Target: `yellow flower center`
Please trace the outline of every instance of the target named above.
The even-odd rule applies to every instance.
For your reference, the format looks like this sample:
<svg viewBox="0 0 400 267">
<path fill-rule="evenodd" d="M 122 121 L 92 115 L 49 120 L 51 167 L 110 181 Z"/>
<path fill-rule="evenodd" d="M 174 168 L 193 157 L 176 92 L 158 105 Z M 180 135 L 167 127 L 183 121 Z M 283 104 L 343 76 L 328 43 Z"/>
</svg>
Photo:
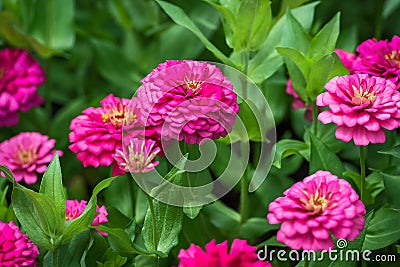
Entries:
<svg viewBox="0 0 400 267">
<path fill-rule="evenodd" d="M 400 50 L 394 50 L 390 53 L 392 54 L 385 55 L 385 59 L 393 63 L 396 68 L 399 69 L 400 69 Z"/>
<path fill-rule="evenodd" d="M 202 85 L 203 81 L 191 81 L 187 80 L 182 86 L 185 92 L 185 93 L 189 93 L 190 90 L 192 94 L 193 95 L 197 95 L 199 93 L 201 85 Z"/>
<path fill-rule="evenodd" d="M 34 151 L 30 148 L 27 150 L 26 150 L 20 146 L 19 149 L 17 151 L 18 159 L 21 165 L 22 164 L 28 164 L 34 162 L 36 159 L 37 155 L 36 151 Z"/>
<path fill-rule="evenodd" d="M 125 120 L 128 125 L 135 121 L 137 116 L 135 115 L 137 114 L 130 113 L 129 116 L 126 116 L 128 112 L 127 107 L 122 104 L 123 103 L 118 103 L 116 107 L 111 107 L 105 108 L 106 112 L 102 114 L 102 119 L 104 123 L 108 123 L 108 122 L 112 124 L 118 129 L 120 129 L 123 125 Z"/>
<path fill-rule="evenodd" d="M 325 210 L 328 205 L 329 201 L 323 196 L 318 196 L 318 190 L 317 193 L 313 196 L 310 197 L 308 201 L 302 200 L 305 210 L 311 212 L 316 215 L 320 215 Z"/>
<path fill-rule="evenodd" d="M 352 84 L 353 92 L 353 96 L 351 100 L 356 105 L 363 105 L 364 103 L 368 103 L 368 107 L 372 106 L 372 105 L 375 101 L 377 96 L 375 95 L 374 91 L 370 92 L 367 90 L 362 89 L 364 88 L 357 88 L 353 85 Z"/>
</svg>

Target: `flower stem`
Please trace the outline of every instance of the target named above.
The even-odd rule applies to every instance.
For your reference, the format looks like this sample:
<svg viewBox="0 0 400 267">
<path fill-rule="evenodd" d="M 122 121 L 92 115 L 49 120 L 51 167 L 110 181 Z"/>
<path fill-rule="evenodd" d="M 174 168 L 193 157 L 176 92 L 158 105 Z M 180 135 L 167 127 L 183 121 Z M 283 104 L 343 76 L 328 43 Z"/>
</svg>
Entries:
<svg viewBox="0 0 400 267">
<path fill-rule="evenodd" d="M 157 251 L 158 244 L 157 239 L 157 235 L 156 216 L 153 203 L 153 200 L 150 195 L 145 192 L 148 202 L 152 220 L 152 224 L 153 240 L 153 247 L 154 251 Z M 154 257 L 154 266 L 157 267 L 159 266 L 159 261 L 158 256 L 156 257 Z"/>
<path fill-rule="evenodd" d="M 58 265 L 58 248 L 54 248 L 56 249 L 51 250 L 52 260 L 52 267 L 57 267 Z"/>
<path fill-rule="evenodd" d="M 243 167 L 245 168 L 244 173 L 241 179 L 240 203 L 240 214 L 241 218 L 240 223 L 242 224 L 246 222 L 248 215 L 248 188 L 247 173 L 248 175 L 247 159 L 245 151 L 247 147 L 248 142 L 244 142 L 242 139 L 241 144 L 241 154 Z"/>
<path fill-rule="evenodd" d="M 360 146 L 359 148 L 360 160 L 360 174 L 361 190 L 360 188 L 361 194 L 361 201 L 364 202 L 365 198 L 365 148 L 364 146 Z"/>
<path fill-rule="evenodd" d="M 242 62 L 243 66 L 242 69 L 243 73 L 247 76 L 249 61 L 249 52 L 250 51 L 246 50 L 242 52 Z M 243 86 L 242 90 L 243 90 L 242 96 L 244 100 L 247 99 L 247 81 L 244 81 L 242 82 Z"/>
<path fill-rule="evenodd" d="M 313 123 L 312 128 L 313 126 L 312 132 L 315 134 L 313 135 L 317 135 L 318 127 L 318 108 L 315 101 L 313 101 L 312 104 Z"/>
</svg>

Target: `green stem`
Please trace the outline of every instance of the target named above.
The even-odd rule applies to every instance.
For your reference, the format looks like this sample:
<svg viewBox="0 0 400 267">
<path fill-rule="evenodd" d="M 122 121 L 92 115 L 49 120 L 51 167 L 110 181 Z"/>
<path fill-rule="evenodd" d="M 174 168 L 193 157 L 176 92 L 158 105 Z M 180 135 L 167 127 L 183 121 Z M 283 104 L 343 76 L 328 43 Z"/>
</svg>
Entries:
<svg viewBox="0 0 400 267">
<path fill-rule="evenodd" d="M 247 176 L 248 172 L 247 161 L 247 153 L 245 153 L 245 151 L 247 147 L 248 142 L 241 141 L 241 151 L 242 163 L 244 167 L 245 168 L 244 173 L 241 179 L 240 203 L 240 214 L 241 218 L 240 223 L 242 224 L 246 222 L 248 215 L 248 186 Z"/>
<path fill-rule="evenodd" d="M 315 101 L 313 102 L 312 103 L 312 109 L 313 119 L 313 123 L 312 128 L 313 126 L 312 133 L 313 131 L 314 135 L 317 135 L 318 127 L 318 108 Z"/>
<path fill-rule="evenodd" d="M 361 190 L 360 188 L 361 194 L 361 201 L 363 201 L 364 203 L 365 197 L 365 148 L 364 146 L 360 146 L 359 148 L 360 158 L 360 174 Z"/>
<path fill-rule="evenodd" d="M 52 256 L 52 267 L 57 267 L 58 265 L 58 261 L 57 263 L 58 257 L 58 248 L 53 249 L 55 250 L 51 250 Z"/>
<path fill-rule="evenodd" d="M 248 71 L 249 59 L 249 52 L 250 51 L 246 50 L 242 52 L 242 59 L 243 69 L 243 73 L 247 76 Z M 243 98 L 244 100 L 247 99 L 247 81 L 243 81 Z"/>
<path fill-rule="evenodd" d="M 145 192 L 145 194 L 146 194 L 149 206 L 152 220 L 152 224 L 153 240 L 153 247 L 154 251 L 157 251 L 158 244 L 157 239 L 157 233 L 156 220 L 156 216 L 153 203 L 153 200 L 150 195 Z M 159 261 L 158 256 L 156 257 L 154 257 L 154 266 L 157 267 L 159 266 Z"/>
</svg>

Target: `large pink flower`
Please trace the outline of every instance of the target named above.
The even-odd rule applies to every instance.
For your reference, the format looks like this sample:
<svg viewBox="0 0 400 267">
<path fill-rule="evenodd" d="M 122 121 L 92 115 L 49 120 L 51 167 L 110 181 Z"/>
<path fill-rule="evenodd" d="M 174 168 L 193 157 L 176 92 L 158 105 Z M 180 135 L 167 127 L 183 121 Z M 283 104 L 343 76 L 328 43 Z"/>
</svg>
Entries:
<svg viewBox="0 0 400 267">
<path fill-rule="evenodd" d="M 41 85 L 45 80 L 45 76 L 44 72 L 37 61 L 29 55 L 27 51 L 20 49 L 15 49 L 7 48 L 0 51 L 0 127 L 4 126 L 9 127 L 16 125 L 19 121 L 18 110 L 24 111 L 24 112 L 35 106 L 42 104 L 43 100 L 37 93 L 37 87 Z"/>
<path fill-rule="evenodd" d="M 248 245 L 246 240 L 234 239 L 229 252 L 228 251 L 228 242 L 226 241 L 217 245 L 215 240 L 210 241 L 205 247 L 205 252 L 198 246 L 193 244 L 186 250 L 181 249 L 178 255 L 180 262 L 178 267 L 234 267 L 268 267 L 272 266 L 269 262 L 265 262 L 258 260 L 256 252 L 256 247 Z"/>
<path fill-rule="evenodd" d="M 269 212 L 267 216 L 270 224 L 275 224 L 282 223 L 277 235 L 277 240 L 285 244 L 292 249 L 317 250 L 327 250 L 334 246 L 330 233 L 339 238 L 347 239 L 352 241 L 357 237 L 364 227 L 364 220 L 365 208 L 358 195 L 347 181 L 339 178 L 326 171 L 318 171 L 314 174 L 307 177 L 302 181 L 296 183 L 290 188 L 284 192 L 285 197 L 280 197 L 273 201 L 269 206 Z"/>
<path fill-rule="evenodd" d="M 36 245 L 29 240 L 26 234 L 22 234 L 19 228 L 12 221 L 7 224 L 0 221 L 0 267 L 14 267 L 31 266 L 33 267 L 37 265 L 36 260 L 37 256 L 39 255 L 39 251 Z"/>
<path fill-rule="evenodd" d="M 356 60 L 353 65 L 356 70 L 356 73 L 365 73 L 374 76 L 382 77 L 388 79 L 394 83 L 395 83 L 397 88 L 400 88 L 400 36 L 393 36 L 391 41 L 386 40 L 382 40 L 370 39 L 365 41 L 358 46 L 356 50 L 359 53 Z"/>
<path fill-rule="evenodd" d="M 325 87 L 328 91 L 321 94 L 317 97 L 317 105 L 322 107 L 328 105 L 329 109 L 319 114 L 318 119 L 325 124 L 333 122 L 338 126 L 335 137 L 348 143 L 352 138 L 357 146 L 365 146 L 371 143 L 385 143 L 386 137 L 383 129 L 393 130 L 399 127 L 400 119 L 400 93 L 396 90 L 396 86 L 388 80 L 378 77 L 369 77 L 368 75 L 356 74 L 348 76 L 341 76 L 335 77 L 328 82 Z"/>
<path fill-rule="evenodd" d="M 122 129 L 125 119 L 135 121 L 136 115 L 127 111 L 127 107 L 130 99 L 118 98 L 110 94 L 100 102 L 102 107 L 90 107 L 84 110 L 82 114 L 72 120 L 70 127 L 72 131 L 69 135 L 70 142 L 72 143 L 69 147 L 70 150 L 77 154 L 77 158 L 83 163 L 84 167 L 91 166 L 96 168 L 100 166 L 109 166 L 114 163 L 113 154 L 115 154 L 117 149 L 121 149 L 122 139 Z M 123 173 L 115 163 L 113 169 L 113 175 L 117 175 Z M 129 113 L 128 117 L 125 116 Z"/>
<path fill-rule="evenodd" d="M 87 201 L 83 200 L 80 201 L 76 200 L 66 200 L 66 221 L 72 220 L 80 216 L 86 207 L 87 205 Z M 96 214 L 94 219 L 91 225 L 94 226 L 100 225 L 100 224 L 108 222 L 108 213 L 104 205 L 100 207 L 96 205 Z M 107 233 L 101 231 L 97 229 L 95 230 L 101 234 L 102 235 L 106 237 Z"/>
<path fill-rule="evenodd" d="M 19 182 L 23 180 L 28 184 L 34 184 L 37 180 L 37 173 L 44 173 L 47 167 L 47 165 L 52 159 L 56 152 L 60 156 L 62 155 L 62 151 L 58 150 L 53 150 L 55 143 L 55 139 L 49 139 L 49 137 L 36 132 L 23 132 L 13 137 L 0 143 L 0 164 L 8 167 L 12 171 L 16 181 Z"/>
<path fill-rule="evenodd" d="M 154 127 L 164 140 L 184 140 L 190 144 L 199 143 L 205 138 L 214 139 L 227 135 L 232 129 L 239 107 L 236 101 L 236 96 L 232 85 L 216 66 L 203 62 L 199 62 L 188 60 L 183 61 L 168 61 L 162 64 L 143 79 L 144 83 L 137 91 L 141 104 L 141 109 L 144 120 L 144 126 Z"/>
</svg>

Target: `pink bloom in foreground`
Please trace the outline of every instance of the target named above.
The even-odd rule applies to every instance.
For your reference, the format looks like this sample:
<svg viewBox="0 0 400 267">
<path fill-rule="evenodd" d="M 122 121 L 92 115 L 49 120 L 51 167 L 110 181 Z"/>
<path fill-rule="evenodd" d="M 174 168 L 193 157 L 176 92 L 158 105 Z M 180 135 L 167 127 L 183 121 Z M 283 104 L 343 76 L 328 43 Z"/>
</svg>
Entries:
<svg viewBox="0 0 400 267">
<path fill-rule="evenodd" d="M 15 49 L 7 48 L 0 51 L 0 127 L 10 127 L 18 124 L 19 120 L 18 111 L 27 111 L 33 107 L 42 104 L 43 100 L 37 93 L 37 87 L 41 85 L 45 80 L 45 76 L 44 72 L 37 61 L 29 55 L 27 51 L 20 49 Z"/>
<path fill-rule="evenodd" d="M 55 139 L 49 139 L 49 137 L 36 132 L 23 132 L 13 137 L 0 143 L 0 164 L 6 166 L 12 171 L 16 181 L 19 182 L 24 180 L 26 184 L 34 184 L 37 180 L 37 173 L 44 173 L 47 167 L 47 165 L 53 158 L 56 152 L 60 156 L 62 155 L 62 151 L 58 150 L 53 150 L 55 143 Z"/>
<path fill-rule="evenodd" d="M 363 73 L 385 78 L 395 83 L 397 88 L 400 88 L 400 36 L 394 36 L 391 41 L 386 40 L 382 40 L 370 39 L 365 41 L 358 46 L 356 50 L 359 53 L 356 60 L 353 65 L 356 70 L 356 73 Z"/>
<path fill-rule="evenodd" d="M 234 239 L 229 252 L 228 250 L 228 242 L 226 241 L 217 245 L 215 240 L 210 241 L 205 247 L 205 251 L 199 246 L 192 244 L 190 246 L 187 250 L 181 249 L 178 255 L 180 262 L 178 267 L 234 267 L 269 267 L 272 265 L 268 262 L 265 262 L 258 260 L 256 252 L 257 248 L 253 246 L 248 245 L 246 240 Z"/>
<path fill-rule="evenodd" d="M 72 143 L 69 147 L 70 150 L 77 154 L 77 158 L 82 162 L 84 167 L 91 166 L 96 168 L 100 166 L 109 166 L 113 163 L 113 175 L 122 174 L 115 162 L 112 155 L 115 154 L 117 149 L 121 149 L 122 139 L 122 129 L 125 119 L 134 120 L 137 115 L 127 112 L 127 107 L 130 99 L 118 98 L 110 94 L 100 102 L 102 107 L 90 107 L 84 110 L 82 114 L 72 120 L 70 127 L 72 131 L 69 135 L 70 142 Z M 126 114 L 130 114 L 127 119 Z"/>
<path fill-rule="evenodd" d="M 155 140 L 148 139 L 144 139 L 132 138 L 129 145 L 123 150 L 125 151 L 117 150 L 113 156 L 122 171 L 126 172 L 130 172 L 139 173 L 148 172 L 152 170 L 157 166 L 159 162 L 154 160 L 157 155 L 161 150 L 156 144 Z"/>
<path fill-rule="evenodd" d="M 286 93 L 292 96 L 293 96 L 292 107 L 296 110 L 302 108 L 306 108 L 305 114 L 304 115 L 307 120 L 311 122 L 312 122 L 313 119 L 312 114 L 312 105 L 309 105 L 306 107 L 305 103 L 298 95 L 295 91 L 293 87 L 292 81 L 289 78 L 286 84 Z"/>
<path fill-rule="evenodd" d="M 8 224 L 0 221 L 0 266 L 8 267 L 37 266 L 36 259 L 39 254 L 39 251 L 37 247 L 32 241 L 28 239 L 26 234 L 22 234 L 19 228 L 11 220 Z"/>
<path fill-rule="evenodd" d="M 335 49 L 335 51 L 341 61 L 345 67 L 346 68 L 349 70 L 350 74 L 354 74 L 355 73 L 354 64 L 357 58 L 355 54 L 344 50 L 339 49 Z"/>
<path fill-rule="evenodd" d="M 87 201 L 83 200 L 79 201 L 75 200 L 66 200 L 66 221 L 72 220 L 80 216 L 86 207 L 87 205 Z M 108 221 L 107 217 L 108 213 L 104 205 L 100 207 L 96 205 L 96 214 L 94 219 L 91 225 L 94 226 L 100 225 L 100 224 L 108 222 Z M 102 235 L 106 237 L 107 233 L 101 231 L 97 229 L 95 230 L 101 234 Z"/>
<path fill-rule="evenodd" d="M 239 107 L 235 98 L 237 98 L 232 85 L 216 66 L 203 62 L 199 62 L 188 60 L 183 61 L 167 61 L 154 70 L 144 79 L 144 83 L 138 90 L 138 98 L 141 100 L 142 114 L 145 119 L 145 126 L 154 127 L 164 140 L 184 140 L 190 144 L 198 144 L 205 139 L 216 139 L 227 135 L 232 129 Z"/>
<path fill-rule="evenodd" d="M 400 94 L 393 83 L 385 79 L 378 77 L 367 77 L 369 75 L 355 74 L 348 76 L 341 76 L 335 77 L 328 82 L 325 87 L 328 91 L 321 94 L 317 97 L 317 105 L 321 107 L 328 106 L 329 109 L 319 114 L 318 119 L 325 124 L 333 122 L 338 126 L 335 137 L 348 143 L 352 138 L 357 146 L 365 146 L 371 143 L 384 143 L 386 139 L 385 133 L 383 129 L 393 130 L 399 127 L 400 119 Z"/>
<path fill-rule="evenodd" d="M 327 250 L 334 247 L 333 241 L 330 235 L 331 232 L 335 237 L 345 239 L 352 241 L 357 237 L 364 227 L 364 220 L 365 208 L 359 197 L 348 182 L 326 171 L 318 171 L 314 174 L 307 177 L 302 181 L 296 183 L 290 188 L 284 192 L 285 197 L 280 197 L 273 201 L 269 206 L 269 212 L 267 216 L 270 224 L 282 224 L 277 234 L 277 240 L 296 250 L 300 249 L 309 250 Z"/>
</svg>

